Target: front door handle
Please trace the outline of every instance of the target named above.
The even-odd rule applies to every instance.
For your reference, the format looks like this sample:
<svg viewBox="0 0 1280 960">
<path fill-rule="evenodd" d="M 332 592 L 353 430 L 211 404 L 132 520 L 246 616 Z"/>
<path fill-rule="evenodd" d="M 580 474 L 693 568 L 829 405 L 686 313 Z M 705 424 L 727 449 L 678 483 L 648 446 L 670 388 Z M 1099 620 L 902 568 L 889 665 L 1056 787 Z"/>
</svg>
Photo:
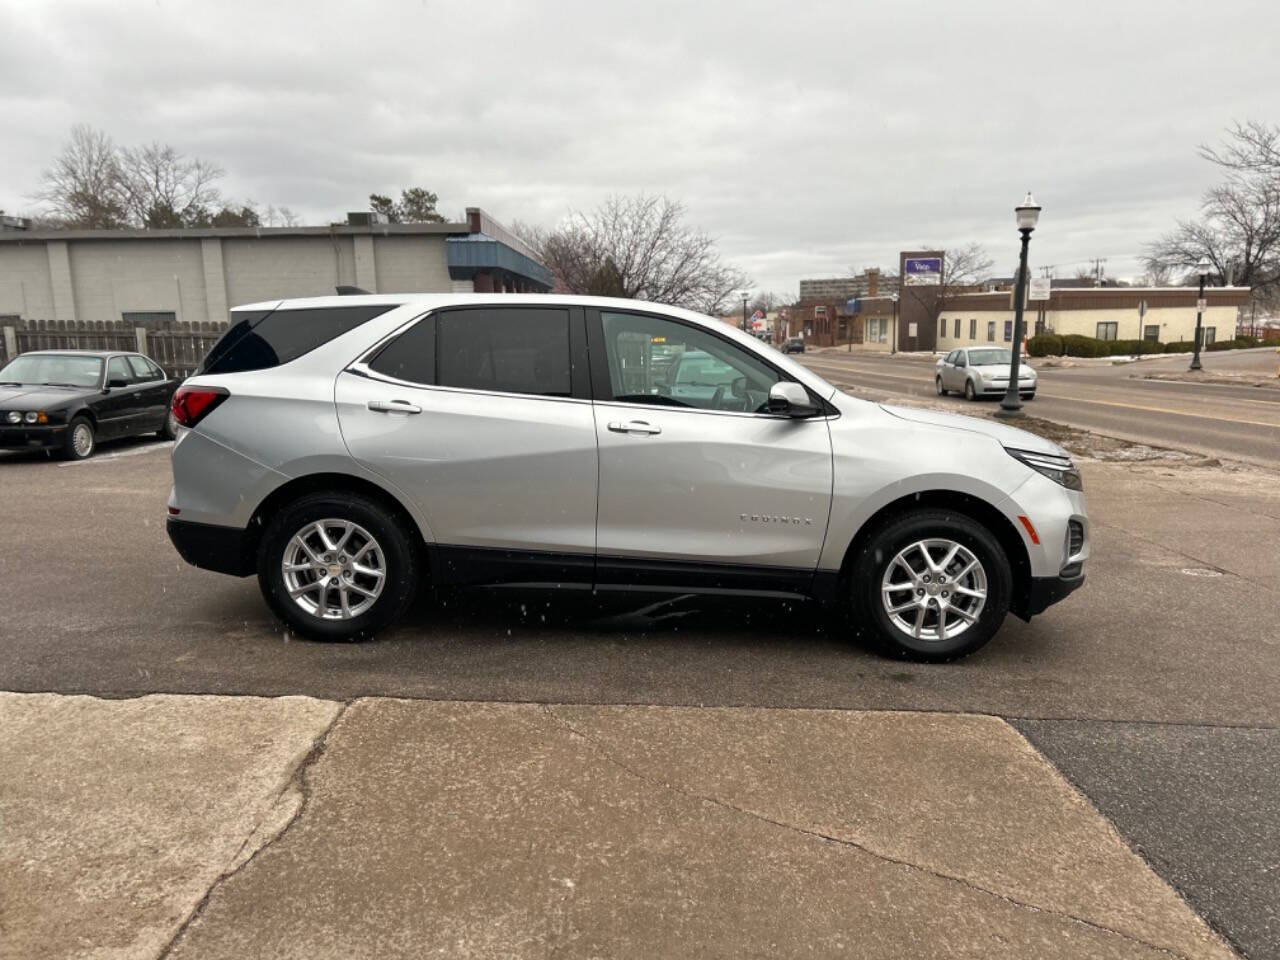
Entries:
<svg viewBox="0 0 1280 960">
<path fill-rule="evenodd" d="M 614 421 L 608 423 L 608 429 L 613 432 L 641 435 L 655 435 L 661 433 L 661 427 L 641 420 L 635 420 L 626 422 Z"/>
<path fill-rule="evenodd" d="M 368 408 L 374 411 L 391 413 L 418 414 L 422 412 L 422 408 L 403 400 L 396 400 L 386 401 L 374 400 L 368 402 Z"/>
</svg>

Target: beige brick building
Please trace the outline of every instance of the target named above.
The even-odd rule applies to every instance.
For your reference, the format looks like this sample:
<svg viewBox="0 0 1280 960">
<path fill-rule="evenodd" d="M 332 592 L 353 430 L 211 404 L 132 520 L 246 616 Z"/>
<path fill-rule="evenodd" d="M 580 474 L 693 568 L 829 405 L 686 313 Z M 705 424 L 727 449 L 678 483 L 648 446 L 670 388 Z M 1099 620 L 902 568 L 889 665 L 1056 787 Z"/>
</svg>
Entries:
<svg viewBox="0 0 1280 960">
<path fill-rule="evenodd" d="M 144 327 L 171 322 L 226 322 L 230 306 L 280 298 L 332 294 L 338 285 L 353 285 L 375 293 L 428 292 L 541 292 L 551 288 L 552 276 L 530 248 L 477 207 L 468 209 L 466 223 L 372 224 L 368 214 L 351 214 L 348 223 L 324 227 L 71 231 L 0 230 L 0 316 L 81 323 L 128 321 Z"/>
</svg>

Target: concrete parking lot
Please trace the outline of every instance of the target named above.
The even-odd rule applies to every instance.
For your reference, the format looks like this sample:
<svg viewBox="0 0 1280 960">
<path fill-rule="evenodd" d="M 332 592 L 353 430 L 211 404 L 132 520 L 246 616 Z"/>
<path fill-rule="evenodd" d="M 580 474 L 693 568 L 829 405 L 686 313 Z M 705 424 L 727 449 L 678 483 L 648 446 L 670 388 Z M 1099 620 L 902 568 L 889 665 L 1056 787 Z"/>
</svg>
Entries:
<svg viewBox="0 0 1280 960">
<path fill-rule="evenodd" d="M 186 568 L 165 537 L 166 447 L 139 442 L 72 466 L 30 455 L 0 457 L 0 570 L 7 588 L 0 630 L 0 689 L 26 694 L 0 705 L 4 769 L 22 771 L 0 784 L 0 916 L 14 956 L 39 956 L 41 939 L 60 929 L 72 956 L 109 942 L 124 956 L 332 955 L 743 955 L 1146 955 L 1280 957 L 1280 607 L 1280 488 L 1269 471 L 1188 460 L 1083 464 L 1096 538 L 1087 587 L 1029 625 L 1011 619 L 988 647 L 963 663 L 933 667 L 886 661 L 844 642 L 821 612 L 805 605 L 660 597 L 626 601 L 488 593 L 426 596 L 400 630 L 355 647 L 300 642 L 269 617 L 254 584 Z M 171 869 L 183 882 L 136 886 Z M 142 778 L 118 798 L 120 769 Z"/>
</svg>

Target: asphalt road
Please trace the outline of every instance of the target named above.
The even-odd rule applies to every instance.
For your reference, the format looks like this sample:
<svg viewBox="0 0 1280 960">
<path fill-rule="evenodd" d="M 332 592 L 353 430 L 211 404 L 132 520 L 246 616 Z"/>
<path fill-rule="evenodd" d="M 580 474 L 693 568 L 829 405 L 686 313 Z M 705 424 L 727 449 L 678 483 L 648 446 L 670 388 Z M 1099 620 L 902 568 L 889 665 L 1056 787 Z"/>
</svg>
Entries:
<svg viewBox="0 0 1280 960">
<path fill-rule="evenodd" d="M 1073 367 L 1049 367 L 1042 361 L 1032 361 L 1041 379 L 1036 399 L 1026 404 L 1029 414 L 1116 437 L 1263 465 L 1280 465 L 1280 389 L 1228 384 L 1186 382 L 1150 379 L 1146 375 L 1185 371 L 1190 359 L 1181 356 L 1119 365 L 1089 363 Z M 803 356 L 802 361 L 834 384 L 857 395 L 876 397 L 882 394 L 934 398 L 964 412 L 970 405 L 962 398 L 935 398 L 933 359 L 824 351 Z M 1204 353 L 1205 372 L 1256 373 L 1258 377 L 1275 376 L 1277 355 L 1274 349 Z M 985 398 L 979 404 L 994 405 L 999 401 Z"/>
<path fill-rule="evenodd" d="M 614 599 L 479 592 L 424 597 L 401 627 L 372 643 L 323 645 L 299 641 L 270 617 L 253 583 L 199 571 L 182 564 L 164 534 L 164 505 L 169 479 L 165 445 L 148 442 L 107 446 L 91 461 L 67 465 L 35 455 L 0 456 L 0 575 L 6 585 L 0 629 L 0 690 L 88 693 L 112 698 L 152 692 L 310 695 L 344 700 L 363 695 L 462 700 L 841 708 L 986 713 L 1010 719 L 1114 821 L 1133 845 L 1247 956 L 1280 958 L 1280 924 L 1258 904 L 1280 904 L 1280 807 L 1269 785 L 1280 746 L 1280 574 L 1274 561 L 1280 537 L 1280 491 L 1269 474 L 1169 465 L 1083 464 L 1095 538 L 1089 585 L 1030 624 L 1011 619 L 984 651 L 955 665 L 927 666 L 884 660 L 849 644 L 821 611 L 804 604 L 653 597 Z"/>
</svg>

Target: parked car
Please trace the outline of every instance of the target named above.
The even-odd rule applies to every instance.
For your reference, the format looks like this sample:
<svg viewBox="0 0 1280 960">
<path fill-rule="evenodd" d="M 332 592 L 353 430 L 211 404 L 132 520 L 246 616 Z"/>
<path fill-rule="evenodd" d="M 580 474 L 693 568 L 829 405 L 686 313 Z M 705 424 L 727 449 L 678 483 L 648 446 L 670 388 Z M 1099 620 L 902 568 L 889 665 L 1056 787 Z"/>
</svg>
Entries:
<svg viewBox="0 0 1280 960">
<path fill-rule="evenodd" d="M 784 354 L 801 353 L 805 353 L 805 346 L 803 338 L 799 337 L 789 337 L 784 342 L 782 351 Z"/>
<path fill-rule="evenodd" d="M 64 350 L 28 352 L 18 356 L 0 370 L 0 448 L 44 448 L 58 452 L 69 460 L 90 458 L 99 442 L 153 433 L 172 440 L 176 423 L 169 406 L 179 381 L 169 378 L 157 364 L 140 354 L 105 351 Z"/>
<path fill-rule="evenodd" d="M 936 362 L 935 384 L 938 395 L 944 396 L 953 391 L 961 393 L 971 402 L 981 396 L 1003 396 L 1007 390 L 1012 356 L 1009 348 L 973 346 L 954 350 Z M 1029 400 L 1035 397 L 1037 385 L 1037 373 L 1024 360 L 1019 367 L 1018 388 L 1021 398 Z"/>
<path fill-rule="evenodd" d="M 393 624 L 422 583 L 564 587 L 813 597 L 849 614 L 849 629 L 897 656 L 946 661 L 986 644 L 1010 610 L 1026 620 L 1082 585 L 1090 534 L 1079 474 L 1065 450 L 1041 438 L 994 422 L 858 400 L 742 332 L 685 310 L 627 300 L 519 295 L 386 295 L 283 301 L 235 309 L 231 327 L 173 398 L 181 431 L 173 453 L 168 532 L 177 549 L 191 564 L 240 577 L 256 573 L 266 602 L 293 630 L 313 638 L 359 639 Z M 717 383 L 712 390 L 682 379 L 686 363 Z"/>
</svg>

